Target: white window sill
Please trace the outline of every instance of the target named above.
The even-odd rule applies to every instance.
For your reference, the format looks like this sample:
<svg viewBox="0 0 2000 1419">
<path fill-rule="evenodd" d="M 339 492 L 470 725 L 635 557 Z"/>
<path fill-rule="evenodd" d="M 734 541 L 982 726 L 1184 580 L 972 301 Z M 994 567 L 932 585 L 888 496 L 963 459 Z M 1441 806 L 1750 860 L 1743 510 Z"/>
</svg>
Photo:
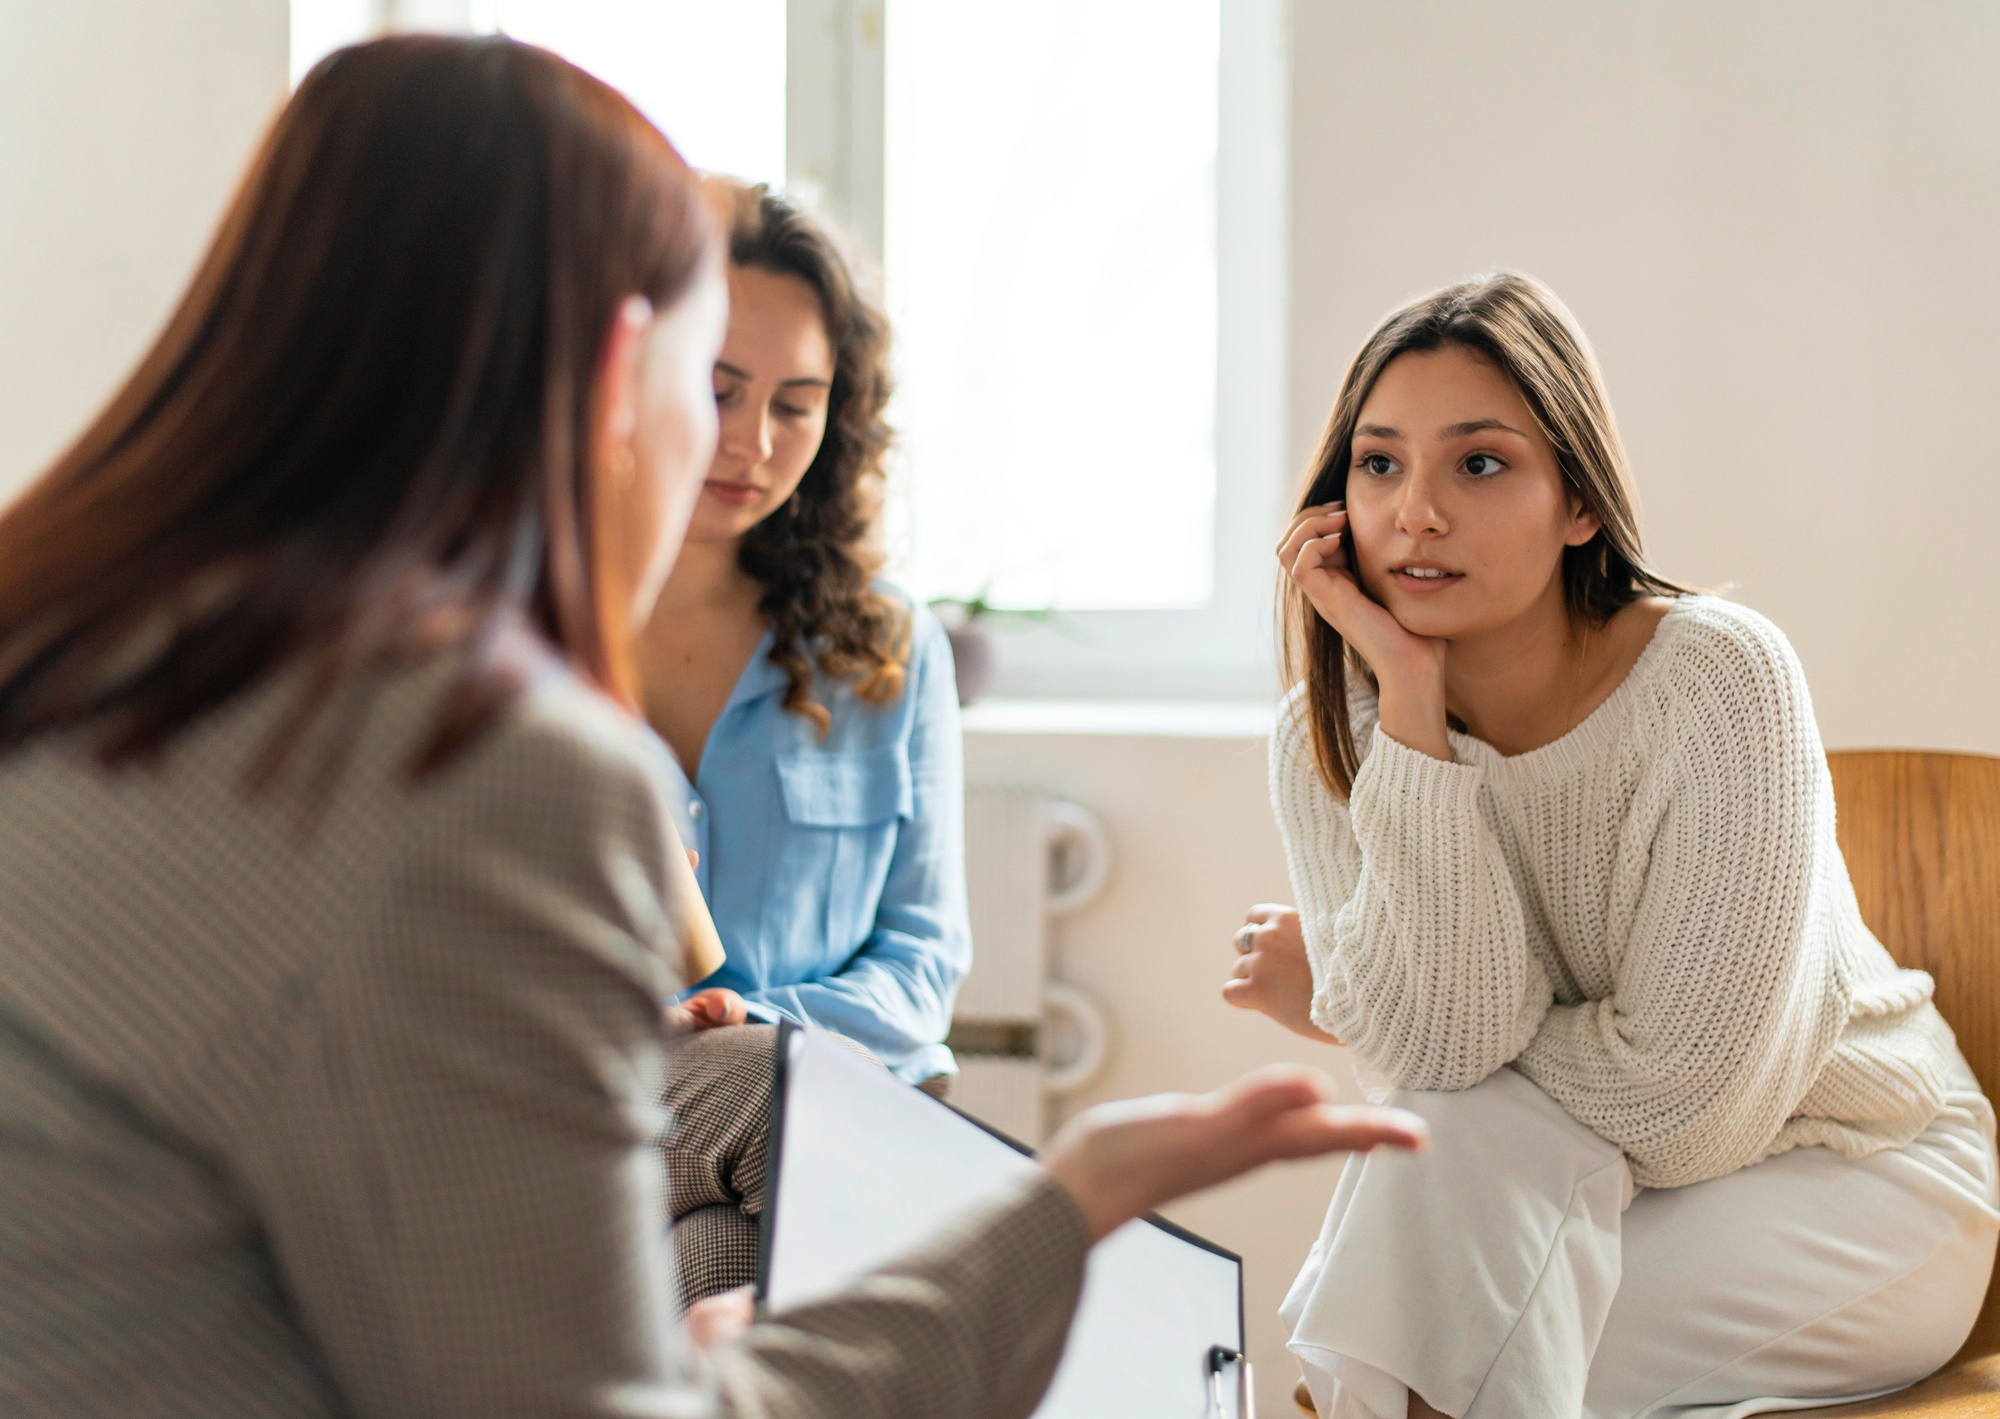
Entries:
<svg viewBox="0 0 2000 1419">
<path fill-rule="evenodd" d="M 1121 736 L 1263 740 L 1269 737 L 1276 709 L 1271 703 L 1254 701 L 983 699 L 961 713 L 966 735 Z"/>
</svg>

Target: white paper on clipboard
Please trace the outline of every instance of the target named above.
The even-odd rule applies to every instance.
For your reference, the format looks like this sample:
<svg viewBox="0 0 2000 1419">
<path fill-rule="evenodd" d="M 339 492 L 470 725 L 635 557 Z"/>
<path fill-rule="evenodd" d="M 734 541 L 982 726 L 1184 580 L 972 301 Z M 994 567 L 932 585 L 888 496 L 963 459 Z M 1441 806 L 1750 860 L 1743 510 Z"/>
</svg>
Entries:
<svg viewBox="0 0 2000 1419">
<path fill-rule="evenodd" d="M 831 1294 L 868 1271 L 915 1248 L 970 1207 L 1035 1167 L 1018 1147 L 842 1048 L 818 1031 L 781 1030 L 771 1166 L 775 1174 L 765 1221 L 761 1299 L 775 1310 Z M 1094 1249 L 1066 1352 L 1036 1419 L 1104 1419 L 1214 1416 L 1219 1395 L 1221 1419 L 1246 1419 L 1248 1389 L 1240 1360 L 1212 1377 L 1208 1358 L 1216 1346 L 1239 1353 L 1243 1346 L 1240 1258 L 1168 1224 L 1143 1219 L 1126 1225 Z"/>
</svg>

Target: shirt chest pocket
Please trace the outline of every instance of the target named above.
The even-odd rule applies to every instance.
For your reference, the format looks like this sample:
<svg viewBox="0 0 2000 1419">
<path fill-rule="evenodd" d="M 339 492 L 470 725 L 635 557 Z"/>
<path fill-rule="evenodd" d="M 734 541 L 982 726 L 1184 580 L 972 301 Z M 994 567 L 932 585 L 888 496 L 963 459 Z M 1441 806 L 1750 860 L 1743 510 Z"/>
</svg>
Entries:
<svg viewBox="0 0 2000 1419">
<path fill-rule="evenodd" d="M 911 814 L 913 793 L 907 755 L 902 745 L 894 744 L 871 750 L 825 753 L 806 750 L 780 754 L 777 765 L 786 816 L 794 826 L 849 829 L 878 825 Z"/>
<path fill-rule="evenodd" d="M 808 749 L 780 753 L 777 768 L 788 831 L 773 895 L 790 896 L 799 907 L 792 929 L 810 931 L 820 950 L 842 959 L 865 942 L 873 927 L 895 845 L 899 823 L 913 813 L 913 786 L 906 749 L 900 743 L 862 751 L 824 752 Z"/>
</svg>

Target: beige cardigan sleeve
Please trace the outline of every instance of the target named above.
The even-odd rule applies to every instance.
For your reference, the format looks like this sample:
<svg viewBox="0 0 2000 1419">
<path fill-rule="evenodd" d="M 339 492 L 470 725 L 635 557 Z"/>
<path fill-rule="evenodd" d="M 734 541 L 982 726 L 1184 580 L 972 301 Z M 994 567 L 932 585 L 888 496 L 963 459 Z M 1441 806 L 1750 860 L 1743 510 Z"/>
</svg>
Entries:
<svg viewBox="0 0 2000 1419">
<path fill-rule="evenodd" d="M 1054 1369 L 1089 1242 L 1078 1210 L 1052 1183 L 1027 1191 L 919 1258 L 828 1302 L 758 1329 L 708 1373 L 680 1347 L 661 1157 L 662 1008 L 677 985 L 661 901 L 667 834 L 662 786 L 643 740 L 531 721 L 510 724 L 408 807 L 408 835 L 386 865 L 351 948 L 335 957 L 294 1008 L 284 1067 L 263 1084 L 231 1150 L 296 1310 L 355 1414 L 366 1416 L 590 1416 L 1025 1415 Z"/>
</svg>

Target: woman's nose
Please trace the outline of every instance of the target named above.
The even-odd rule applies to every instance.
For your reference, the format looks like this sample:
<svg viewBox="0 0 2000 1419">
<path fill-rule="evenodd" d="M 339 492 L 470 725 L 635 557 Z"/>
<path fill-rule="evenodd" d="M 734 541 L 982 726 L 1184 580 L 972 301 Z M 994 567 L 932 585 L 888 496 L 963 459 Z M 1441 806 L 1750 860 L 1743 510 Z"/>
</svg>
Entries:
<svg viewBox="0 0 2000 1419">
<path fill-rule="evenodd" d="M 772 448 L 768 411 L 763 405 L 745 406 L 725 412 L 719 422 L 719 448 L 754 468 L 770 460 Z"/>
<path fill-rule="evenodd" d="M 1396 528 L 1406 536 L 1437 536 L 1448 531 L 1449 524 L 1443 504 L 1442 491 L 1436 477 L 1423 469 L 1419 469 L 1404 481 L 1396 507 Z"/>
</svg>

